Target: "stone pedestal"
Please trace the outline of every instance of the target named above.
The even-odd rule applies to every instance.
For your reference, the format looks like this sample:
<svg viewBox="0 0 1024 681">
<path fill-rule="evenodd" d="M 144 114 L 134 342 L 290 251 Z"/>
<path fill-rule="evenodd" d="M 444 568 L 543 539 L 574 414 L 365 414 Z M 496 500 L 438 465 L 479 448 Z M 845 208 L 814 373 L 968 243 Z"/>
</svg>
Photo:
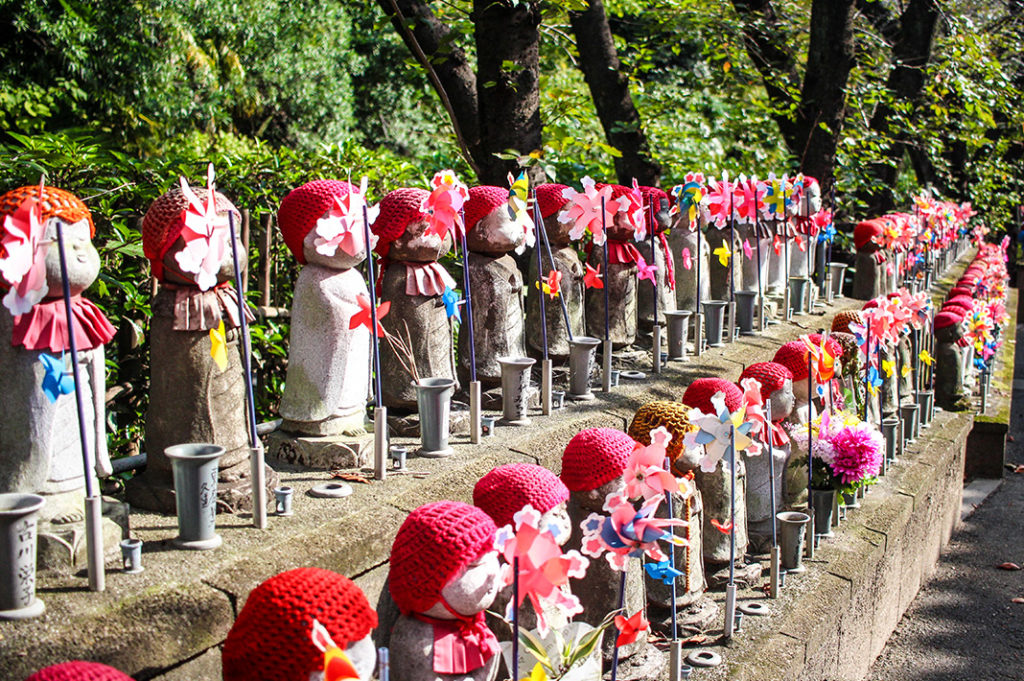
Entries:
<svg viewBox="0 0 1024 681">
<path fill-rule="evenodd" d="M 294 436 L 281 431 L 276 431 L 267 437 L 266 454 L 268 460 L 290 465 L 323 470 L 328 470 L 365 467 L 371 464 L 373 453 L 373 433 L 354 436 L 337 435 L 333 436 Z"/>
<path fill-rule="evenodd" d="M 711 473 L 695 470 L 695 482 L 702 495 L 704 506 L 703 543 L 703 556 L 706 571 L 712 572 L 722 565 L 728 565 L 730 556 L 730 536 L 720 531 L 710 521 L 714 519 L 723 524 L 727 524 L 731 517 L 730 509 L 731 479 L 728 463 L 723 460 Z M 742 456 L 737 457 L 735 515 L 735 556 L 737 563 L 742 563 L 747 547 L 746 486 L 746 470 Z"/>
<path fill-rule="evenodd" d="M 70 522 L 45 521 L 40 523 L 37 529 L 37 565 L 39 570 L 50 570 L 69 574 L 85 568 L 88 558 L 88 545 L 84 517 L 84 495 L 79 492 L 66 495 L 55 495 L 66 499 L 58 501 L 53 497 L 47 497 L 47 506 L 52 506 L 59 516 L 78 518 Z M 128 505 L 104 496 L 102 500 L 103 517 L 100 524 L 105 560 L 120 559 L 119 541 L 129 536 L 130 529 Z"/>
</svg>

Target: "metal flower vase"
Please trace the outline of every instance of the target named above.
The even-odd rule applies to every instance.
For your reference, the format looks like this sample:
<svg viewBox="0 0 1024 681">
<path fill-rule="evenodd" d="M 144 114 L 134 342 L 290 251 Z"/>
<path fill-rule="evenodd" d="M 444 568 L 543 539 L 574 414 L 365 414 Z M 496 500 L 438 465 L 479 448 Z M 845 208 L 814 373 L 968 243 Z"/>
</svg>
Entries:
<svg viewBox="0 0 1024 681">
<path fill-rule="evenodd" d="M 36 574 L 37 536 L 36 529 L 38 512 L 46 500 L 40 495 L 16 493 L 0 493 L 0 557 L 4 559 L 0 563 L 0 620 L 18 620 L 37 617 L 45 611 L 45 604 L 35 596 Z"/>
<path fill-rule="evenodd" d="M 790 277 L 789 281 L 790 293 L 790 308 L 794 314 L 801 314 L 805 311 L 809 280 L 807 277 Z"/>
<path fill-rule="evenodd" d="M 913 403 L 911 404 L 902 404 L 900 407 L 900 416 L 903 426 L 904 445 L 915 442 L 919 434 L 920 425 L 919 412 L 919 404 Z"/>
<path fill-rule="evenodd" d="M 885 460 L 883 469 L 896 462 L 900 433 L 899 435 L 900 419 L 893 417 L 888 417 L 883 419 L 882 424 L 882 432 L 885 439 Z"/>
<path fill-rule="evenodd" d="M 832 533 L 832 519 L 835 503 L 836 489 L 811 489 L 810 491 L 811 504 L 814 512 L 814 533 L 817 538 L 829 538 L 835 535 Z"/>
<path fill-rule="evenodd" d="M 739 334 L 747 336 L 754 335 L 755 306 L 758 295 L 756 291 L 735 291 L 737 311 L 737 325 L 739 329 Z"/>
<path fill-rule="evenodd" d="M 667 360 L 685 360 L 687 355 L 686 348 L 686 342 L 689 335 L 690 320 L 693 314 L 692 310 L 677 310 L 664 313 L 667 320 L 668 331 Z"/>
<path fill-rule="evenodd" d="M 420 420 L 421 449 L 417 452 L 421 456 L 431 458 L 440 458 L 449 456 L 454 452 L 448 442 L 450 427 L 450 406 L 455 384 L 453 379 L 435 377 L 422 379 L 414 383 Z"/>
<path fill-rule="evenodd" d="M 528 403 L 530 379 L 530 368 L 535 364 L 536 360 L 532 358 L 518 357 L 502 357 L 498 359 L 501 369 L 502 402 L 503 412 L 503 423 L 516 426 L 529 425 L 531 421 L 528 415 Z"/>
<path fill-rule="evenodd" d="M 916 400 L 919 407 L 919 417 L 920 427 L 929 427 L 933 416 L 934 392 L 930 390 L 920 390 L 916 392 Z"/>
<path fill-rule="evenodd" d="M 224 448 L 217 445 L 200 443 L 188 443 L 165 448 L 165 454 L 172 463 L 179 534 L 173 543 L 179 548 L 193 550 L 207 550 L 219 547 L 223 540 L 215 531 L 215 522 L 218 482 L 219 460 L 225 453 Z"/>
<path fill-rule="evenodd" d="M 596 398 L 591 390 L 590 381 L 594 366 L 596 348 L 602 342 L 598 339 L 586 336 L 578 336 L 569 342 L 570 348 L 569 364 L 570 372 L 568 399 L 576 401 L 589 401 Z"/>
<path fill-rule="evenodd" d="M 778 532 L 780 544 L 780 562 L 783 569 L 791 573 L 800 573 L 805 571 L 806 567 L 802 565 L 803 546 L 806 528 L 811 518 L 807 514 L 793 511 L 789 511 L 776 514 L 778 522 Z"/>
<path fill-rule="evenodd" d="M 725 309 L 728 304 L 728 301 L 717 300 L 703 301 L 705 325 L 705 335 L 708 347 L 721 347 L 724 345 L 723 340 L 723 332 Z"/>
<path fill-rule="evenodd" d="M 833 298 L 843 298 L 843 287 L 846 271 L 849 265 L 845 263 L 831 262 L 829 266 L 831 278 L 832 292 Z"/>
</svg>

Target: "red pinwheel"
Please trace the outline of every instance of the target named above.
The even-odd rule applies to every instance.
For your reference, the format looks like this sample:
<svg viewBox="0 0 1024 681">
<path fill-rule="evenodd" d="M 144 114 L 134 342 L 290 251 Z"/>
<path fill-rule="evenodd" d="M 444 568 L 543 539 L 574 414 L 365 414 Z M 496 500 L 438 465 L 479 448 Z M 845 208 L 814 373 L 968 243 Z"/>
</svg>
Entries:
<svg viewBox="0 0 1024 681">
<path fill-rule="evenodd" d="M 621 615 L 617 615 L 614 620 L 615 626 L 619 633 L 615 643 L 616 647 L 620 647 L 628 645 L 636 641 L 640 634 L 641 634 L 649 629 L 649 622 L 643 616 L 643 611 L 641 610 L 628 618 Z"/>
<path fill-rule="evenodd" d="M 724 176 L 719 182 L 714 179 L 708 181 L 707 202 L 704 209 L 708 217 L 709 222 L 713 222 L 717 227 L 721 228 L 728 225 L 730 214 L 733 209 L 733 184 Z"/>
<path fill-rule="evenodd" d="M 682 262 L 684 269 L 688 270 L 692 269 L 692 257 L 689 248 L 682 248 Z"/>
<path fill-rule="evenodd" d="M 368 297 L 362 294 L 357 294 L 357 301 L 359 309 L 350 319 L 349 329 L 355 329 L 360 326 L 364 326 L 368 329 L 372 328 L 371 303 Z M 377 321 L 377 337 L 385 337 L 385 332 L 380 323 L 381 319 L 386 316 L 390 308 L 390 301 L 386 301 L 378 306 L 376 311 Z"/>
<path fill-rule="evenodd" d="M 726 535 L 730 534 L 733 528 L 733 525 L 732 521 L 724 522 L 724 523 L 715 518 L 711 518 L 710 522 L 717 530 Z"/>
<path fill-rule="evenodd" d="M 557 270 L 550 270 L 542 286 L 543 293 L 547 294 L 552 299 L 559 295 L 560 289 L 560 283 L 562 279 L 562 272 Z"/>
<path fill-rule="evenodd" d="M 651 281 L 652 283 L 656 283 L 655 272 L 658 269 L 656 265 L 648 265 L 642 255 L 640 255 L 637 260 L 638 272 L 638 279 L 642 280 L 646 279 Z"/>
<path fill-rule="evenodd" d="M 590 264 L 585 264 L 584 284 L 586 288 L 603 289 L 604 285 L 600 271 L 600 265 L 596 270 Z"/>
<path fill-rule="evenodd" d="M 228 217 L 219 215 L 216 208 L 216 195 L 214 181 L 214 168 L 212 162 L 207 168 L 207 195 L 205 205 L 193 191 L 184 177 L 179 178 L 181 190 L 188 201 L 188 207 L 184 212 L 181 236 L 185 243 L 184 248 L 175 255 L 175 259 L 183 272 L 195 274 L 196 285 L 205 292 L 217 284 L 217 273 L 223 263 L 230 246 L 228 242 Z"/>
<path fill-rule="evenodd" d="M 459 180 L 454 171 L 450 170 L 442 170 L 434 175 L 431 181 L 432 191 L 424 200 L 420 208 L 427 216 L 427 227 L 424 234 L 433 234 L 443 239 L 450 229 L 462 229 L 461 211 L 469 196 L 467 186 Z"/>
<path fill-rule="evenodd" d="M 782 256 L 782 240 L 778 234 L 776 234 L 773 239 L 773 249 L 776 256 Z"/>
<path fill-rule="evenodd" d="M 629 459 L 623 475 L 626 486 L 626 494 L 631 498 L 642 498 L 646 501 L 663 497 L 666 492 L 677 492 L 680 488 L 678 482 L 671 472 L 664 468 L 668 444 L 673 437 L 665 427 L 660 427 L 650 432 L 651 444 L 646 446 L 637 443 Z"/>
</svg>

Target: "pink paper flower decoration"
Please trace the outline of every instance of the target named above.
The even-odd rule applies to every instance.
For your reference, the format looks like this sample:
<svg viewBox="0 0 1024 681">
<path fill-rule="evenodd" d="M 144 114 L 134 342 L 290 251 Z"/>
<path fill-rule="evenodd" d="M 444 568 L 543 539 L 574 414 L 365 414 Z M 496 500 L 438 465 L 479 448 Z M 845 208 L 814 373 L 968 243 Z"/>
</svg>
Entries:
<svg viewBox="0 0 1024 681">
<path fill-rule="evenodd" d="M 43 222 L 40 199 L 28 198 L 20 204 L 14 214 L 5 216 L 3 235 L 0 243 L 0 275 L 12 286 L 2 300 L 6 308 L 15 316 L 27 313 L 32 307 L 46 296 L 49 287 L 46 279 L 45 258 L 49 243 L 45 238 L 45 226 Z M 43 196 L 43 185 L 40 181 L 39 198 Z"/>
<path fill-rule="evenodd" d="M 420 210 L 427 215 L 427 225 L 426 234 L 434 234 L 443 239 L 447 235 L 448 231 L 454 229 L 457 235 L 463 227 L 461 211 L 469 197 L 467 186 L 459 180 L 454 171 L 450 170 L 443 170 L 436 173 L 431 180 L 431 192 L 424 200 Z"/>
<path fill-rule="evenodd" d="M 586 232 L 591 233 L 594 245 L 601 245 L 605 243 L 606 237 L 603 225 L 611 225 L 619 206 L 618 202 L 612 200 L 612 188 L 609 184 L 598 190 L 593 179 L 586 175 L 581 181 L 584 191 L 578 192 L 570 187 L 563 190 L 562 195 L 570 204 L 568 209 L 559 214 L 558 220 L 564 224 L 572 224 L 569 235 L 572 240 L 580 240 Z M 604 199 L 604 211 L 602 215 L 602 199 Z"/>
<path fill-rule="evenodd" d="M 363 208 L 367 208 L 367 223 L 372 224 L 380 210 L 378 206 L 368 206 L 365 197 L 368 179 L 363 176 L 359 191 L 350 190 L 347 194 L 341 196 L 335 195 L 331 206 L 323 217 L 319 218 L 316 223 L 314 245 L 317 252 L 328 257 L 333 256 L 339 248 L 345 253 L 354 257 L 365 251 L 366 247 Z M 377 237 L 371 233 L 370 249 L 376 246 Z"/>
</svg>

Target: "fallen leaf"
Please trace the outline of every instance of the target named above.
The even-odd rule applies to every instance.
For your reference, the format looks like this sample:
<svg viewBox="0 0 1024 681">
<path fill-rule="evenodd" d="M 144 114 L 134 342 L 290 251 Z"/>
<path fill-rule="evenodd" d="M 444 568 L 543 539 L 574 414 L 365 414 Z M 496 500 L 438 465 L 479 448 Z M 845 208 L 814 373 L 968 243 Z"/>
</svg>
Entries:
<svg viewBox="0 0 1024 681">
<path fill-rule="evenodd" d="M 1011 571 L 1018 571 L 1022 568 L 1017 564 L 1010 562 L 1005 562 L 995 567 L 999 569 Z"/>
<path fill-rule="evenodd" d="M 1024 473 L 1024 465 L 1017 465 L 1012 471 L 1016 474 Z"/>
<path fill-rule="evenodd" d="M 338 479 L 350 482 L 367 484 L 371 481 L 362 475 L 342 472 L 338 471 L 331 472 L 332 479 Z"/>
<path fill-rule="evenodd" d="M 695 635 L 682 641 L 682 645 L 702 645 L 707 642 L 708 639 L 707 636 L 701 635 Z"/>
<path fill-rule="evenodd" d="M 1024 604 L 1024 598 L 1020 597 L 1016 597 L 1012 599 L 1011 598 L 1011 602 L 1017 604 Z"/>
</svg>

